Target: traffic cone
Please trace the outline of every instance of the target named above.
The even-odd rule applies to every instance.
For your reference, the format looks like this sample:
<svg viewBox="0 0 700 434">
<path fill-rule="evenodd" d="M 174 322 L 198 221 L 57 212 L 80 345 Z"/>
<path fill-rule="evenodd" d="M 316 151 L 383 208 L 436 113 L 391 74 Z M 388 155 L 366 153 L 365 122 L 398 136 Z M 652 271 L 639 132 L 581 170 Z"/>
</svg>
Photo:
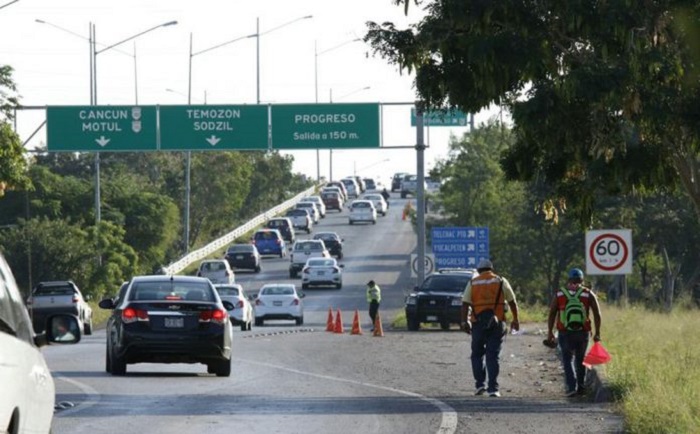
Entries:
<svg viewBox="0 0 700 434">
<path fill-rule="evenodd" d="M 333 315 L 331 307 L 329 307 L 328 314 L 326 330 L 328 332 L 334 332 L 334 324 Z"/>
<path fill-rule="evenodd" d="M 358 310 L 356 308 L 352 326 L 351 335 L 361 335 L 363 334 L 361 329 Z"/>
<path fill-rule="evenodd" d="M 382 329 L 382 324 L 379 313 L 377 313 L 375 321 L 374 328 L 373 336 L 378 337 L 384 337 L 383 328 Z"/>
<path fill-rule="evenodd" d="M 339 308 L 337 311 L 334 328 L 334 333 L 340 334 L 344 333 L 343 322 L 342 324 L 341 312 Z"/>
</svg>

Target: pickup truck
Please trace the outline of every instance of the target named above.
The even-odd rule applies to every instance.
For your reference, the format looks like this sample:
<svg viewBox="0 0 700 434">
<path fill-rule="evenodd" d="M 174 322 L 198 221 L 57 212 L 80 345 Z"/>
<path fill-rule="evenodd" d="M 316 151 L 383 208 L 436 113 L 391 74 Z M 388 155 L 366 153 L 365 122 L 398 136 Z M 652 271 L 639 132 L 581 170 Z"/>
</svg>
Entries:
<svg viewBox="0 0 700 434">
<path fill-rule="evenodd" d="M 405 198 L 409 195 L 416 196 L 417 194 L 418 181 L 417 180 L 417 175 L 405 175 L 401 182 L 401 198 Z"/>
<path fill-rule="evenodd" d="M 51 281 L 47 282 L 40 282 L 33 290 L 27 301 L 27 306 L 31 315 L 35 333 L 41 333 L 44 329 L 47 317 L 54 314 L 68 314 L 75 315 L 78 319 L 85 335 L 91 335 L 93 326 L 92 321 L 92 310 L 88 303 L 75 283 L 71 281 Z"/>
<path fill-rule="evenodd" d="M 313 240 L 297 240 L 292 248 L 292 252 L 290 255 L 290 261 L 289 274 L 290 278 L 296 278 L 298 274 L 304 267 L 308 259 L 313 258 L 330 258 L 331 256 L 323 241 L 319 239 L 315 239 Z"/>
</svg>

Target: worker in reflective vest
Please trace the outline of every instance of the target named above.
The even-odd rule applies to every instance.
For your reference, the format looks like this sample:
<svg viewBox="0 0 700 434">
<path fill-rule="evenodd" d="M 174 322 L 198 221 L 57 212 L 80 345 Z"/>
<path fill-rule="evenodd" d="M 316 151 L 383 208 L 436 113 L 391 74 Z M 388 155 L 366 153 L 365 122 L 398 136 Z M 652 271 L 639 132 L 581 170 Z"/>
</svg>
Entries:
<svg viewBox="0 0 700 434">
<path fill-rule="evenodd" d="M 472 370 L 475 381 L 476 395 L 481 395 L 488 391 L 489 397 L 500 397 L 498 378 L 500 367 L 499 359 L 503 341 L 507 330 L 505 311 L 505 302 L 510 307 L 513 317 L 511 325 L 512 330 L 519 331 L 518 308 L 514 293 L 511 286 L 507 280 L 493 272 L 493 265 L 489 259 L 482 259 L 477 266 L 478 275 L 468 283 L 463 296 L 462 311 L 462 327 L 465 332 L 472 335 L 471 352 L 471 358 Z"/>
<path fill-rule="evenodd" d="M 371 279 L 367 284 L 367 291 L 366 295 L 369 306 L 369 315 L 371 319 L 372 323 L 372 330 L 373 332 L 379 307 L 381 300 L 381 290 L 379 286 Z"/>
</svg>

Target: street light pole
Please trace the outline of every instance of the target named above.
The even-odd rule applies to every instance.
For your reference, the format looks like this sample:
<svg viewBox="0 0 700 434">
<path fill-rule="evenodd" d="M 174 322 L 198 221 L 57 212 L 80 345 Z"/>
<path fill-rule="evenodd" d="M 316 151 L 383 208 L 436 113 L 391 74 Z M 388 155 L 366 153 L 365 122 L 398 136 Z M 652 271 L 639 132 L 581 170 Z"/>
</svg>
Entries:
<svg viewBox="0 0 700 434">
<path fill-rule="evenodd" d="M 178 24 L 177 21 L 170 21 L 153 27 L 115 43 L 107 46 L 99 50 L 96 49 L 96 34 L 95 25 L 91 23 L 91 33 L 90 37 L 91 51 L 91 104 L 97 106 L 97 55 L 108 50 L 115 48 L 120 45 L 159 28 Z M 100 173 L 100 152 L 95 152 L 95 194 L 96 222 L 98 225 L 101 220 Z"/>
<path fill-rule="evenodd" d="M 315 94 L 315 102 L 318 103 L 318 57 L 321 55 L 342 47 L 350 43 L 356 42 L 362 40 L 359 38 L 354 38 L 356 39 L 349 40 L 320 52 L 318 52 L 316 39 L 314 42 L 314 72 Z M 317 147 L 316 151 L 317 167 L 317 183 L 320 182 L 320 151 Z M 329 151 L 329 181 L 332 181 L 332 147 Z M 332 102 L 332 89 L 331 92 L 330 102 Z"/>
<path fill-rule="evenodd" d="M 3 5 L 0 5 L 0 9 L 2 9 L 15 3 L 19 1 L 20 0 L 12 0 L 14 1 L 10 1 L 10 2 Z"/>
</svg>

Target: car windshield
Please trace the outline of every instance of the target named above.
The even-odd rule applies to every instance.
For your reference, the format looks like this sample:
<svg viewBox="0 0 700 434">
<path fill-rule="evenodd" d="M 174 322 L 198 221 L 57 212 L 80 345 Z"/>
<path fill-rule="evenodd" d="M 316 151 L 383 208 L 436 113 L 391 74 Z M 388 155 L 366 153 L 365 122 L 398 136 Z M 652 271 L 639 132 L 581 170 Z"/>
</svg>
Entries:
<svg viewBox="0 0 700 434">
<path fill-rule="evenodd" d="M 200 269 L 202 271 L 222 271 L 226 269 L 225 263 L 217 261 L 218 262 L 205 262 L 201 264 Z"/>
<path fill-rule="evenodd" d="M 323 248 L 320 242 L 300 242 L 295 245 L 295 250 L 300 251 L 319 251 L 323 250 Z"/>
<path fill-rule="evenodd" d="M 252 245 L 238 245 L 236 246 L 232 246 L 227 249 L 227 253 L 247 253 L 252 252 L 254 248 L 253 247 Z"/>
<path fill-rule="evenodd" d="M 261 232 L 256 232 L 255 236 L 255 240 L 273 240 L 278 239 L 278 235 L 274 232 L 268 231 L 259 231 Z"/>
<path fill-rule="evenodd" d="M 270 220 L 267 224 L 268 227 L 275 228 L 288 226 L 288 225 L 287 221 L 283 220 Z"/>
<path fill-rule="evenodd" d="M 66 295 L 72 295 L 76 292 L 73 287 L 69 285 L 49 285 L 47 286 L 40 286 L 34 291 L 34 295 L 49 295 L 53 296 Z"/>
<path fill-rule="evenodd" d="M 463 292 L 467 284 L 472 279 L 470 274 L 459 275 L 455 274 L 453 275 L 437 275 L 429 276 L 424 282 L 421 288 L 421 291 L 432 292 L 450 292 L 459 293 Z"/>
<path fill-rule="evenodd" d="M 177 300 L 200 301 L 212 301 L 216 300 L 211 287 L 206 282 L 185 282 L 173 281 L 168 279 L 161 281 L 137 282 L 133 283 L 129 296 L 129 300 L 142 300 L 173 301 Z"/>
<path fill-rule="evenodd" d="M 217 286 L 216 289 L 220 296 L 238 296 L 239 294 L 239 290 L 237 287 L 229 286 L 221 287 L 223 286 Z"/>
<path fill-rule="evenodd" d="M 294 295 L 294 288 L 290 286 L 270 286 L 268 287 L 263 287 L 261 291 L 261 295 Z"/>
<path fill-rule="evenodd" d="M 287 212 L 287 215 L 290 216 L 303 216 L 307 215 L 307 211 L 300 209 L 295 209 Z"/>
<path fill-rule="evenodd" d="M 328 267 L 333 266 L 335 265 L 335 261 L 331 259 L 312 259 L 307 262 L 307 266 L 314 267 Z"/>
<path fill-rule="evenodd" d="M 332 233 L 319 233 L 314 236 L 314 239 L 320 239 L 324 241 L 336 241 L 338 238 L 338 236 Z"/>
<path fill-rule="evenodd" d="M 367 202 L 354 202 L 352 205 L 353 208 L 370 208 L 371 206 L 371 204 Z"/>
</svg>

